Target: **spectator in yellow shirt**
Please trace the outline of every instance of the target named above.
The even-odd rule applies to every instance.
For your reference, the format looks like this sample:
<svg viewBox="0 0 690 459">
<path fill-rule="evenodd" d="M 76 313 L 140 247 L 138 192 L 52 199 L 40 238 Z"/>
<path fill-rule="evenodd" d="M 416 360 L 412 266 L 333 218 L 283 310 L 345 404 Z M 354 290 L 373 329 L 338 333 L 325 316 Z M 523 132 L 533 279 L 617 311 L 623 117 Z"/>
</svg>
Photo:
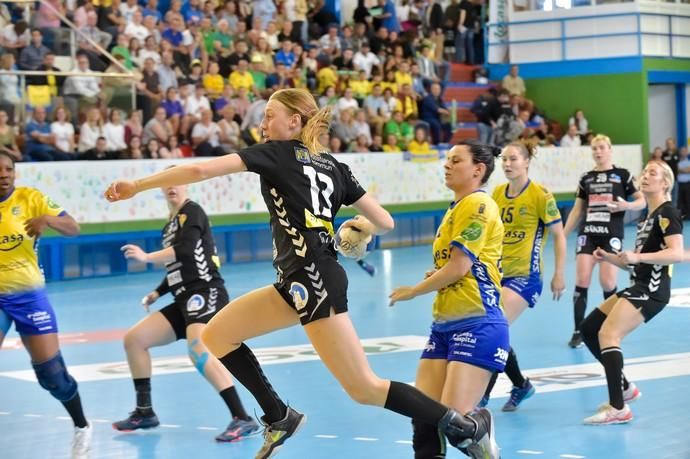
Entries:
<svg viewBox="0 0 690 459">
<path fill-rule="evenodd" d="M 526 89 L 524 81 L 518 74 L 519 70 L 518 65 L 513 65 L 510 70 L 510 74 L 505 76 L 502 81 L 502 87 L 506 90 L 512 95 L 518 95 L 516 96 L 524 97 L 526 93 Z"/>
<path fill-rule="evenodd" d="M 398 145 L 398 140 L 396 135 L 394 134 L 389 134 L 386 138 L 386 144 L 383 145 L 383 152 L 399 152 L 402 150 L 401 149 Z"/>
<path fill-rule="evenodd" d="M 394 75 L 395 81 L 399 89 L 404 85 L 408 83 L 411 87 L 413 82 L 410 72 L 410 66 L 408 61 L 404 60 L 400 64 L 399 69 L 395 71 Z"/>
<path fill-rule="evenodd" d="M 397 110 L 401 111 L 406 119 L 410 117 L 418 118 L 418 105 L 416 97 L 414 93 L 410 84 L 406 83 L 401 86 L 401 92 L 397 96 L 398 101 L 397 106 Z"/>
<path fill-rule="evenodd" d="M 318 93 L 324 93 L 327 88 L 331 86 L 336 88 L 338 81 L 338 76 L 335 69 L 329 65 L 320 69 L 317 73 Z"/>
<path fill-rule="evenodd" d="M 385 92 L 386 89 L 391 89 L 393 95 L 398 93 L 398 85 L 395 76 L 396 72 L 394 67 L 386 71 L 386 78 L 381 82 L 382 90 Z"/>
<path fill-rule="evenodd" d="M 358 78 L 350 81 L 349 86 L 352 90 L 355 98 L 361 103 L 367 96 L 371 94 L 372 90 L 371 82 L 367 79 L 365 70 L 360 70 L 359 73 Z"/>
<path fill-rule="evenodd" d="M 233 71 L 230 75 L 229 81 L 231 86 L 236 90 L 240 88 L 245 88 L 249 92 L 253 91 L 254 84 L 254 80 L 252 76 L 248 71 L 248 61 L 245 59 L 240 59 L 238 63 L 237 70 Z"/>
<path fill-rule="evenodd" d="M 414 139 L 409 143 L 407 149 L 412 156 L 412 160 L 416 162 L 429 162 L 438 159 L 438 155 L 432 150 L 428 141 L 428 133 L 426 127 L 422 125 L 418 125 L 415 129 Z"/>
<path fill-rule="evenodd" d="M 207 92 L 208 98 L 213 101 L 221 97 L 225 87 L 225 82 L 223 78 L 219 73 L 219 64 L 213 60 L 209 65 L 208 73 L 203 76 L 202 83 Z"/>
</svg>

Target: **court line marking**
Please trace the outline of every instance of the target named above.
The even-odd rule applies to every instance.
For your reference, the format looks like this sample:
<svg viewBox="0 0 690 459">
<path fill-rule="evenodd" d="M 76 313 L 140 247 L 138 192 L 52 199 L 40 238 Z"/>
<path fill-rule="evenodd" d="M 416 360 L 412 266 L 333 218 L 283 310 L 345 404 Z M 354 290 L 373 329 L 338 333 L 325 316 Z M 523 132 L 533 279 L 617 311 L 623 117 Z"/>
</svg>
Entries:
<svg viewBox="0 0 690 459">
<path fill-rule="evenodd" d="M 23 415 L 24 417 L 35 418 L 39 418 L 43 416 L 44 415 L 38 414 L 34 414 L 28 413 Z"/>
<path fill-rule="evenodd" d="M 332 435 L 319 434 L 315 435 L 316 438 L 329 439 L 335 439 L 339 437 L 336 435 Z"/>
<path fill-rule="evenodd" d="M 379 439 L 378 438 L 364 437 L 353 437 L 353 440 L 360 441 L 368 442 L 372 442 L 379 441 Z"/>
<path fill-rule="evenodd" d="M 585 456 L 570 454 L 561 454 L 560 456 L 561 458 L 572 459 L 584 459 L 587 457 Z"/>
<path fill-rule="evenodd" d="M 181 428 L 181 425 L 167 424 L 160 424 L 160 426 L 158 427 L 165 428 Z"/>
<path fill-rule="evenodd" d="M 543 451 L 525 450 L 518 450 L 517 452 L 518 454 L 531 455 L 543 455 L 544 453 Z"/>
<path fill-rule="evenodd" d="M 220 429 L 213 427 L 200 426 L 195 429 L 199 430 L 210 431 L 215 431 Z"/>
<path fill-rule="evenodd" d="M 58 416 L 57 415 L 56 420 L 70 421 L 72 420 L 71 417 L 67 416 Z"/>
<path fill-rule="evenodd" d="M 413 443 L 412 441 L 408 440 L 398 440 L 394 443 L 408 445 L 412 445 Z"/>
</svg>

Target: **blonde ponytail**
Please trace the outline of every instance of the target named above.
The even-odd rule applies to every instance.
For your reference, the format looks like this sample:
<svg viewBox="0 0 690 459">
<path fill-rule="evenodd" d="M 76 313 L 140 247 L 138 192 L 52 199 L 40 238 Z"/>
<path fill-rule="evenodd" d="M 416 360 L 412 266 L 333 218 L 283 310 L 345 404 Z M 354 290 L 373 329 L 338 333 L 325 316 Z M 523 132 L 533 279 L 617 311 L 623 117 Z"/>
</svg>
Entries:
<svg viewBox="0 0 690 459">
<path fill-rule="evenodd" d="M 319 109 L 317 104 L 312 94 L 305 89 L 299 88 L 289 88 L 279 90 L 271 95 L 270 100 L 275 100 L 281 103 L 293 114 L 299 114 L 303 128 L 297 138 L 307 147 L 310 153 L 315 154 L 319 154 L 327 149 L 319 142 L 319 137 L 329 132 L 331 117 L 331 107 L 329 106 Z"/>
</svg>

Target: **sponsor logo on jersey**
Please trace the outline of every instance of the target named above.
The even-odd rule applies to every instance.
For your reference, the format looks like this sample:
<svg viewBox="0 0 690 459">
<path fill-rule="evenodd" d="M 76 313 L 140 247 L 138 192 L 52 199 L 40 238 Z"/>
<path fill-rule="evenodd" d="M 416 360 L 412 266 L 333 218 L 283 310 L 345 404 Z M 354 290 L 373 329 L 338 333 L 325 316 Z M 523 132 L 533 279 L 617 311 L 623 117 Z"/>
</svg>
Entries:
<svg viewBox="0 0 690 459">
<path fill-rule="evenodd" d="M 615 174 L 611 174 L 609 177 L 609 181 L 613 183 L 621 183 L 622 181 L 621 177 L 619 175 Z"/>
<path fill-rule="evenodd" d="M 305 148 L 300 147 L 296 147 L 295 150 L 295 155 L 298 162 L 305 164 L 310 164 L 311 162 L 311 157 L 308 150 Z"/>
<path fill-rule="evenodd" d="M 15 216 L 19 216 L 21 213 L 21 208 L 18 206 L 14 206 L 11 210 L 12 215 Z"/>
<path fill-rule="evenodd" d="M 290 286 L 289 292 L 292 297 L 295 307 L 298 311 L 306 307 L 309 299 L 309 295 L 308 291 L 304 285 L 298 282 L 292 282 Z"/>
<path fill-rule="evenodd" d="M 479 205 L 478 213 L 481 214 L 483 214 L 485 211 L 485 204 L 483 203 Z"/>
<path fill-rule="evenodd" d="M 8 252 L 20 246 L 24 240 L 24 234 L 10 234 L 8 235 L 0 235 L 0 251 L 4 252 Z"/>
<path fill-rule="evenodd" d="M 610 212 L 591 212 L 587 214 L 586 219 L 587 222 L 602 222 L 606 223 L 610 222 L 611 218 L 611 216 Z"/>
<path fill-rule="evenodd" d="M 477 343 L 477 338 L 473 336 L 472 332 L 464 332 L 462 333 L 456 333 L 452 335 L 452 340 L 457 343 L 467 345 L 473 345 Z"/>
<path fill-rule="evenodd" d="M 188 299 L 187 303 L 186 308 L 188 312 L 195 312 L 201 310 L 205 305 L 205 300 L 203 296 L 198 294 L 194 294 Z"/>
<path fill-rule="evenodd" d="M 559 212 L 556 203 L 553 199 L 551 199 L 547 202 L 546 211 L 547 215 L 552 216 L 550 217 L 555 217 L 559 215 Z"/>
<path fill-rule="evenodd" d="M 182 227 L 186 221 L 187 219 L 187 215 L 185 214 L 178 214 L 178 218 L 179 226 Z"/>
<path fill-rule="evenodd" d="M 47 200 L 47 204 L 49 208 L 54 209 L 59 209 L 60 207 L 57 203 L 50 198 L 48 196 Z"/>
<path fill-rule="evenodd" d="M 659 225 L 663 233 L 665 234 L 667 229 L 670 224 L 670 220 L 667 218 L 661 217 L 660 215 L 659 220 Z"/>
<path fill-rule="evenodd" d="M 475 241 L 479 239 L 482 233 L 483 228 L 482 228 L 481 224 L 477 223 L 478 222 L 473 222 L 466 228 L 462 231 L 461 236 L 464 239 L 468 241 Z"/>
<path fill-rule="evenodd" d="M 609 244 L 614 251 L 620 251 L 622 248 L 622 242 L 619 238 L 615 237 L 614 237 L 610 239 Z"/>
<path fill-rule="evenodd" d="M 508 356 L 508 351 L 499 347 L 494 355 L 495 360 L 504 364 L 507 362 Z"/>
<path fill-rule="evenodd" d="M 432 352 L 436 350 L 436 342 L 429 340 L 424 347 L 424 351 L 427 352 Z"/>
<path fill-rule="evenodd" d="M 578 248 L 580 248 L 586 245 L 587 241 L 587 236 L 585 235 L 579 235 L 577 239 L 577 244 Z"/>
<path fill-rule="evenodd" d="M 528 210 L 526 206 L 521 206 L 523 207 L 520 207 L 518 212 L 520 216 L 524 216 L 528 214 Z"/>
<path fill-rule="evenodd" d="M 586 225 L 584 228 L 584 232 L 592 234 L 609 234 L 609 230 L 608 227 L 603 226 L 591 225 Z"/>
</svg>

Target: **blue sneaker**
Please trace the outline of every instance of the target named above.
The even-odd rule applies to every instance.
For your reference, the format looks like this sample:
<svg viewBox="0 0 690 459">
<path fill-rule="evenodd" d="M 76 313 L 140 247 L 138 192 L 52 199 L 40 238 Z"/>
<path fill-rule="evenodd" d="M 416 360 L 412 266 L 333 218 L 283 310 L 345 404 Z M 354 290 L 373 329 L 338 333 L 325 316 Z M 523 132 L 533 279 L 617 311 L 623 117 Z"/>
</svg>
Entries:
<svg viewBox="0 0 690 459">
<path fill-rule="evenodd" d="M 502 408 L 502 411 L 507 412 L 511 412 L 516 411 L 519 405 L 525 400 L 531 397 L 535 392 L 535 388 L 531 383 L 529 379 L 526 379 L 524 384 L 522 388 L 517 387 L 513 387 L 511 391 L 509 400 L 506 402 Z"/>
<path fill-rule="evenodd" d="M 125 432 L 129 432 L 140 429 L 148 429 L 157 427 L 160 423 L 157 417 L 153 411 L 147 412 L 143 412 L 137 409 L 130 413 L 129 417 L 123 420 L 114 422 L 111 426 L 116 430 Z"/>
<path fill-rule="evenodd" d="M 241 440 L 241 439 L 256 435 L 260 433 L 261 429 L 257 423 L 252 417 L 246 420 L 242 420 L 235 417 L 226 428 L 224 432 L 215 437 L 216 441 L 221 442 L 233 442 Z"/>
</svg>

